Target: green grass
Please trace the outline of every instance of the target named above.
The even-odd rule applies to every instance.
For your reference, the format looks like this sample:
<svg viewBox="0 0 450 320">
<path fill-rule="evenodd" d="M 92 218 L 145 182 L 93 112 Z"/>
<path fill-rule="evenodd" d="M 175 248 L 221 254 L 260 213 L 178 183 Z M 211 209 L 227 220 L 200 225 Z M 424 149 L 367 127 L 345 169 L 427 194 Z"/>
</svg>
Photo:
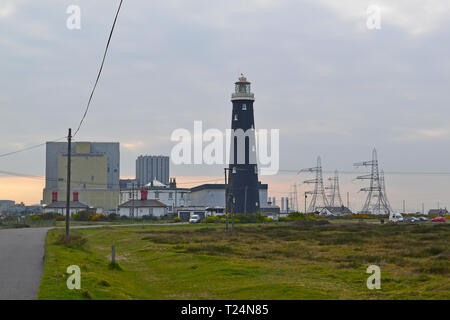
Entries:
<svg viewBox="0 0 450 320">
<path fill-rule="evenodd" d="M 333 223 L 321 225 L 295 222 L 289 223 L 250 225 L 237 225 L 235 232 L 224 233 L 224 225 L 209 225 L 145 226 L 91 229 L 81 229 L 73 231 L 74 239 L 69 245 L 61 243 L 62 230 L 51 230 L 47 236 L 45 268 L 39 292 L 39 299 L 450 299 L 450 255 L 448 243 L 450 239 L 450 226 L 445 224 L 435 225 L 430 223 L 418 225 L 378 225 L 371 223 Z M 368 276 L 365 269 L 372 264 L 380 265 L 382 290 L 368 290 L 365 283 Z M 81 269 L 81 290 L 68 290 L 66 286 L 66 268 L 70 265 L 78 265 Z M 110 266 L 111 247 L 114 243 L 116 250 L 116 265 Z"/>
</svg>

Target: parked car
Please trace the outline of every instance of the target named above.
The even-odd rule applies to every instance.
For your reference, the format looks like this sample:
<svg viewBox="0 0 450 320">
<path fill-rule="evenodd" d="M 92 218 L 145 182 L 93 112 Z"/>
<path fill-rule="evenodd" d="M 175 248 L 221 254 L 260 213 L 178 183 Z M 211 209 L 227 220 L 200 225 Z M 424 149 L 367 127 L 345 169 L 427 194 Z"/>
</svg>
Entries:
<svg viewBox="0 0 450 320">
<path fill-rule="evenodd" d="M 416 222 L 420 222 L 421 220 L 415 217 L 409 217 L 405 220 L 408 222 L 414 223 Z"/>
<path fill-rule="evenodd" d="M 193 224 L 198 223 L 202 220 L 201 219 L 199 215 L 191 215 L 189 221 L 189 223 Z"/>
<path fill-rule="evenodd" d="M 417 218 L 421 221 L 427 221 L 429 220 L 425 217 L 422 216 Z"/>
<path fill-rule="evenodd" d="M 434 222 L 444 222 L 444 223 L 446 222 L 445 218 L 441 217 L 437 217 L 431 220 Z"/>
</svg>

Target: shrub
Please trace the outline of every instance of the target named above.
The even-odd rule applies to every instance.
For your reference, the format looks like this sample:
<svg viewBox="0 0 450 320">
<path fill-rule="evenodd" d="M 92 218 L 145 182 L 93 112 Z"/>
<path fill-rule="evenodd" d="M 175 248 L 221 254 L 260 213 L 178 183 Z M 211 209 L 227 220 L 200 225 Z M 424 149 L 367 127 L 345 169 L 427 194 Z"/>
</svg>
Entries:
<svg viewBox="0 0 450 320">
<path fill-rule="evenodd" d="M 234 217 L 235 222 L 238 221 L 240 222 L 238 223 L 259 223 L 264 222 L 265 217 L 259 212 L 252 214 L 235 214 Z"/>
<path fill-rule="evenodd" d="M 108 220 L 113 221 L 118 219 L 119 217 L 120 216 L 116 213 L 112 213 L 108 215 Z"/>
<path fill-rule="evenodd" d="M 36 221 L 44 220 L 48 221 L 50 220 L 61 221 L 61 217 L 63 217 L 63 221 L 65 216 L 54 212 L 49 212 L 47 213 L 37 214 L 31 215 L 27 217 L 27 220 Z"/>
<path fill-rule="evenodd" d="M 301 220 L 302 220 L 306 219 L 305 215 L 303 213 L 297 212 L 292 212 L 288 214 L 289 218 L 291 218 L 292 221 Z"/>
<path fill-rule="evenodd" d="M 27 218 L 32 221 L 37 221 L 42 219 L 43 218 L 39 215 L 32 215 Z"/>
<path fill-rule="evenodd" d="M 94 221 L 103 221 L 107 220 L 107 217 L 103 214 L 97 214 L 95 215 L 91 215 L 89 216 L 89 220 Z"/>
<path fill-rule="evenodd" d="M 179 217 L 175 217 L 173 220 L 173 222 L 181 222 L 181 219 Z"/>
<path fill-rule="evenodd" d="M 142 219 L 145 220 L 152 220 L 150 221 L 158 220 L 158 217 L 156 217 L 152 215 L 146 215 L 142 216 Z"/>
<path fill-rule="evenodd" d="M 88 221 L 90 216 L 92 216 L 92 214 L 88 211 L 84 211 L 86 210 L 78 212 L 73 215 L 73 220 L 78 221 Z"/>
<path fill-rule="evenodd" d="M 205 223 L 215 223 L 219 222 L 219 217 L 217 216 L 210 216 L 206 217 L 203 221 Z"/>
</svg>

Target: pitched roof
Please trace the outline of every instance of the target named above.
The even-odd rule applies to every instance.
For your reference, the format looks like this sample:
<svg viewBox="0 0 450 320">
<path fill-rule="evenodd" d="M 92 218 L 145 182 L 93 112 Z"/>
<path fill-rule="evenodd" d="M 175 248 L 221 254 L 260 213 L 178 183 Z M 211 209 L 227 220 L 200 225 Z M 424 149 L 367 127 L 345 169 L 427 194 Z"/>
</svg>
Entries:
<svg viewBox="0 0 450 320">
<path fill-rule="evenodd" d="M 145 187 L 160 187 L 167 188 L 168 186 L 159 181 L 155 178 L 155 179 L 144 186 Z"/>
<path fill-rule="evenodd" d="M 160 201 L 151 199 L 152 200 L 130 200 L 120 205 L 119 204 L 119 208 L 129 208 L 133 207 L 137 208 L 148 207 L 166 207 L 168 206 L 161 202 Z"/>
<path fill-rule="evenodd" d="M 57 201 L 51 203 L 44 207 L 47 208 L 45 209 L 51 208 L 55 209 L 66 208 L 66 201 Z M 70 208 L 74 208 L 78 209 L 81 208 L 85 209 L 89 208 L 89 206 L 80 202 L 76 201 L 70 201 Z"/>
<path fill-rule="evenodd" d="M 327 209 L 329 212 L 334 213 L 352 213 L 350 209 L 346 207 L 342 206 L 340 207 L 325 207 L 322 209 Z"/>
</svg>

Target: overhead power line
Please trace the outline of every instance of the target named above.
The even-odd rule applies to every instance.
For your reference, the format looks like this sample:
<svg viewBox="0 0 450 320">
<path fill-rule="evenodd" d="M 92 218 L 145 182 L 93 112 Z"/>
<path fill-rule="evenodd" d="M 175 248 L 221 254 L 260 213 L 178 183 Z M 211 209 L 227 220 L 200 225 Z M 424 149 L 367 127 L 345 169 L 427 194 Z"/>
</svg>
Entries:
<svg viewBox="0 0 450 320">
<path fill-rule="evenodd" d="M 48 142 L 44 142 L 39 144 L 38 144 L 28 147 L 14 151 L 8 153 L 0 154 L 0 158 L 3 157 L 5 157 L 16 154 L 26 151 L 38 148 L 39 147 L 43 146 Z M 61 140 L 66 139 L 66 137 L 62 137 L 49 142 L 57 142 Z"/>
<path fill-rule="evenodd" d="M 396 175 L 450 175 L 450 171 L 384 171 L 385 175 L 389 174 Z M 279 172 L 282 173 L 295 173 L 299 174 L 301 170 L 297 169 L 280 169 Z M 354 175 L 362 173 L 361 171 L 344 171 L 339 170 L 339 174 L 347 174 Z M 327 170 L 323 170 L 323 173 L 329 174 L 333 174 L 335 172 L 333 171 Z"/>
<path fill-rule="evenodd" d="M 82 117 L 77 129 L 73 135 L 73 137 L 75 137 L 79 131 L 84 121 L 89 110 L 92 99 L 99 81 L 104 65 L 107 54 L 110 44 L 115 27 L 119 13 L 120 12 L 123 0 L 121 0 L 117 11 L 115 17 L 109 36 L 104 53 L 99 71 L 98 72 L 96 80 L 91 92 L 85 111 Z"/>
<path fill-rule="evenodd" d="M 76 131 L 73 137 L 77 134 L 81 127 L 84 121 L 89 110 L 90 105 L 97 86 L 102 72 L 107 54 L 110 44 L 115 27 L 118 17 L 120 11 L 122 6 L 123 0 L 121 0 L 117 11 L 115 17 L 109 36 L 104 53 L 99 71 L 98 72 L 97 77 L 89 98 L 85 111 Z M 0 154 L 0 158 L 9 156 L 26 151 L 38 148 L 45 145 L 47 143 L 45 142 L 39 144 L 28 147 L 18 150 L 11 152 Z M 63 137 L 52 141 L 52 142 L 57 142 L 68 137 Z"/>
</svg>

